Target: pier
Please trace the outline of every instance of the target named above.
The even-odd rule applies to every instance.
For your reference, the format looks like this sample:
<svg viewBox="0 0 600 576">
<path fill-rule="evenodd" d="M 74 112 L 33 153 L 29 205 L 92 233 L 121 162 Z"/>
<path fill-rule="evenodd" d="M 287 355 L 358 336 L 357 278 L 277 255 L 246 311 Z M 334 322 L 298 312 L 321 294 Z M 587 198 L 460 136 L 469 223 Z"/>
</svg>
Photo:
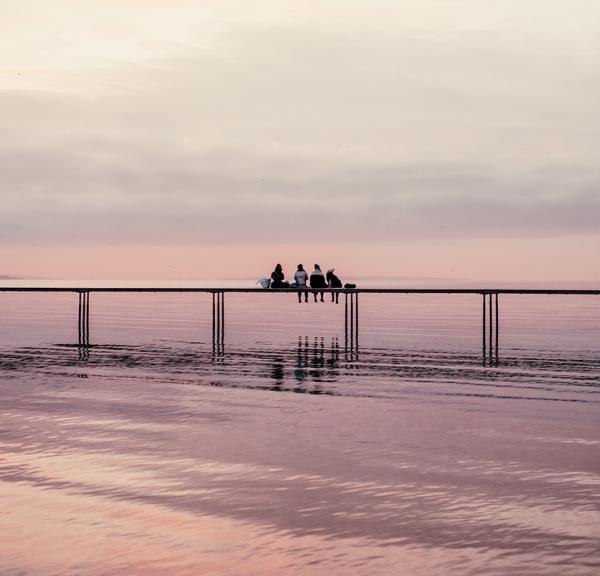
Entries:
<svg viewBox="0 0 600 576">
<path fill-rule="evenodd" d="M 572 296 L 576 295 L 599 296 L 600 290 L 523 289 L 471 289 L 459 288 L 453 289 L 405 288 L 376 288 L 328 289 L 307 289 L 312 293 L 336 293 L 344 295 L 344 341 L 346 350 L 357 352 L 359 345 L 359 294 L 391 295 L 422 294 L 465 294 L 480 295 L 482 299 L 482 355 L 484 364 L 497 365 L 499 361 L 500 323 L 500 295 L 524 295 L 532 297 L 539 295 Z M 66 292 L 78 294 L 78 345 L 84 349 L 90 348 L 90 293 L 163 293 L 167 294 L 186 293 L 203 293 L 212 295 L 212 343 L 213 353 L 220 356 L 224 355 L 225 329 L 225 295 L 228 293 L 256 295 L 279 295 L 296 296 L 299 290 L 295 288 L 269 289 L 257 288 L 242 288 L 138 287 L 11 287 L 0 287 L 0 292 Z"/>
</svg>

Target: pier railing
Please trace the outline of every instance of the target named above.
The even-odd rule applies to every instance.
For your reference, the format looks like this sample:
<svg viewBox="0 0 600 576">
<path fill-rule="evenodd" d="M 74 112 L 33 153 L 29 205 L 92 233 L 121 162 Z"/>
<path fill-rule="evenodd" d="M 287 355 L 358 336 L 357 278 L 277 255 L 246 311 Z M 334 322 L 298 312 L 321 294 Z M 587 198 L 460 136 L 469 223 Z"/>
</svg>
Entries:
<svg viewBox="0 0 600 576">
<path fill-rule="evenodd" d="M 80 347 L 88 348 L 90 344 L 90 328 L 89 317 L 91 293 L 206 293 L 212 295 L 212 338 L 213 350 L 222 355 L 224 348 L 225 320 L 225 294 L 264 294 L 264 295 L 309 293 L 335 293 L 344 295 L 344 328 L 346 349 L 358 351 L 359 321 L 359 294 L 469 294 L 482 296 L 482 350 L 484 363 L 498 363 L 499 337 L 499 295 L 559 295 L 600 296 L 600 290 L 538 289 L 504 288 L 500 289 L 480 288 L 378 288 L 333 289 L 329 288 L 309 289 L 286 288 L 276 289 L 250 288 L 205 288 L 183 287 L 0 287 L 0 292 L 68 292 L 78 294 L 78 339 Z"/>
</svg>

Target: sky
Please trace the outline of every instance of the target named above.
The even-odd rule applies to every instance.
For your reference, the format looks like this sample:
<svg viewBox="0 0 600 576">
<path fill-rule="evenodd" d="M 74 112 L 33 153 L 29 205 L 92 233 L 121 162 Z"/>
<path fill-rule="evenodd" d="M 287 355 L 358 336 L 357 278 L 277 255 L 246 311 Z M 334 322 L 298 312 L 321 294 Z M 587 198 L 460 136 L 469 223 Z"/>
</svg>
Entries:
<svg viewBox="0 0 600 576">
<path fill-rule="evenodd" d="M 371 276 L 517 281 L 600 281 L 600 3 L 596 0 L 373 0 L 367 1 L 195 0 L 0 0 L 0 275 L 85 279 L 170 279 L 263 277 L 280 261 L 290 276 L 298 262 L 336 268 L 343 279 Z"/>
</svg>

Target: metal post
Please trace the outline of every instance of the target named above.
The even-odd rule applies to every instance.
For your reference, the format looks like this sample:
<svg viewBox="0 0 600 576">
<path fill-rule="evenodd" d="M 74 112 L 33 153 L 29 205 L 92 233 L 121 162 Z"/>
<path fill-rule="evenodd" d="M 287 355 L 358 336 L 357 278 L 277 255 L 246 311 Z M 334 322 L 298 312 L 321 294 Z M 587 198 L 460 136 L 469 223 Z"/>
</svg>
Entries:
<svg viewBox="0 0 600 576">
<path fill-rule="evenodd" d="M 89 324 L 89 314 L 90 304 L 89 306 L 90 299 L 90 295 L 89 291 L 85 293 L 85 345 L 88 346 L 90 345 L 90 340 L 89 333 L 90 335 Z"/>
<path fill-rule="evenodd" d="M 88 347 L 90 342 L 89 333 L 89 291 L 78 291 L 78 340 L 79 346 Z"/>
<path fill-rule="evenodd" d="M 219 327 L 218 313 L 219 307 L 219 296 L 218 292 L 216 293 L 215 294 L 216 303 L 215 314 L 215 343 L 218 339 Z"/>
<path fill-rule="evenodd" d="M 87 344 L 86 339 L 86 313 L 87 309 L 86 308 L 87 304 L 86 299 L 86 294 L 87 293 L 83 292 L 82 297 L 82 341 L 84 348 Z"/>
<path fill-rule="evenodd" d="M 346 292 L 344 293 L 345 299 L 345 344 L 347 347 L 348 335 L 348 293 Z"/>
<path fill-rule="evenodd" d="M 356 338 L 357 348 L 358 346 L 358 342 L 359 322 L 359 310 L 358 297 L 358 293 L 356 293 L 356 305 L 355 303 L 356 309 Z"/>
<path fill-rule="evenodd" d="M 220 292 L 217 292 L 217 342 L 220 342 L 221 324 L 220 308 L 221 306 L 220 304 L 221 296 Z"/>
<path fill-rule="evenodd" d="M 496 362 L 498 362 L 499 350 L 499 298 L 497 292 L 495 295 L 495 356 Z"/>
<path fill-rule="evenodd" d="M 78 291 L 78 342 L 80 347 L 82 344 L 82 311 L 83 313 L 82 304 L 82 293 Z"/>
<path fill-rule="evenodd" d="M 215 294 L 213 291 L 212 296 L 212 335 L 213 345 L 214 347 L 215 335 L 215 327 L 216 329 L 215 320 Z"/>
<path fill-rule="evenodd" d="M 222 292 L 221 295 L 221 341 L 224 341 L 225 319 L 225 315 L 224 298 L 224 292 Z"/>
<path fill-rule="evenodd" d="M 490 358 L 491 360 L 493 345 L 492 339 L 493 335 L 493 318 L 492 297 L 492 293 L 488 294 L 489 306 L 489 350 Z"/>
<path fill-rule="evenodd" d="M 486 297 L 485 293 L 482 293 L 483 299 L 483 315 L 482 319 L 483 333 L 482 343 L 484 361 L 485 361 L 486 353 Z"/>
<path fill-rule="evenodd" d="M 351 350 L 354 346 L 354 295 L 352 292 L 350 295 L 350 344 Z"/>
</svg>

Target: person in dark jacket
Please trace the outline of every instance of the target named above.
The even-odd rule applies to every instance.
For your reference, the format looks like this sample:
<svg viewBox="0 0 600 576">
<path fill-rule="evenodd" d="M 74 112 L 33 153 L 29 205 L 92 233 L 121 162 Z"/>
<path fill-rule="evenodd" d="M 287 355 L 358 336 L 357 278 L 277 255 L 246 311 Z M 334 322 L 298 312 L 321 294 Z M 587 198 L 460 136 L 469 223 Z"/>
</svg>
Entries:
<svg viewBox="0 0 600 576">
<path fill-rule="evenodd" d="M 324 276 L 318 264 L 314 264 L 314 269 L 310 276 L 310 285 L 311 289 L 327 288 L 327 284 Z M 317 294 L 320 290 L 313 290 L 315 302 L 317 302 Z M 321 298 L 321 302 L 324 302 L 323 293 L 324 292 L 320 291 Z"/>
<path fill-rule="evenodd" d="M 281 264 L 277 264 L 274 270 L 271 275 L 271 288 L 284 288 L 289 287 L 289 283 L 284 282 L 284 275 Z"/>
<path fill-rule="evenodd" d="M 338 276 L 335 275 L 334 272 L 335 269 L 329 269 L 326 274 L 326 280 L 329 288 L 342 288 L 342 283 Z M 331 300 L 333 303 L 334 299 L 336 303 L 339 303 L 339 292 L 331 292 Z"/>
</svg>

